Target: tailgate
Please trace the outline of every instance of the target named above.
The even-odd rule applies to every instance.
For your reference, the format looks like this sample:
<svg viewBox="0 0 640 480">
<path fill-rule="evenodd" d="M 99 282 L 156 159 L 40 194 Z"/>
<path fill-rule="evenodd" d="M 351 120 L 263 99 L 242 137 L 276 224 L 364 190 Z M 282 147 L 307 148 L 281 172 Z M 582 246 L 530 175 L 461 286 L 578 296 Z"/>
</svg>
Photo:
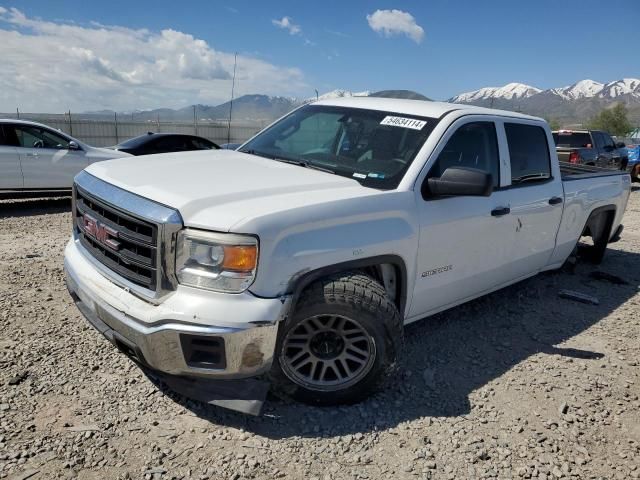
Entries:
<svg viewBox="0 0 640 480">
<path fill-rule="evenodd" d="M 569 162 L 569 157 L 571 152 L 575 150 L 576 149 L 566 148 L 558 148 L 556 149 L 558 158 L 560 162 Z"/>
</svg>

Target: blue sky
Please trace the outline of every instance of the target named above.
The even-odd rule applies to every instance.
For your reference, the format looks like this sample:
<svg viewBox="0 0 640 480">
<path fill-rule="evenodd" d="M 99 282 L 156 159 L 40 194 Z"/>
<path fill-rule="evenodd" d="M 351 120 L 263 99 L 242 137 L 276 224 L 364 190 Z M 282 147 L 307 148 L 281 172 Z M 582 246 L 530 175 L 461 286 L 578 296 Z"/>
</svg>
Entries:
<svg viewBox="0 0 640 480">
<path fill-rule="evenodd" d="M 436 99 L 445 99 L 464 91 L 518 81 L 541 88 L 565 86 L 585 78 L 606 82 L 626 77 L 640 77 L 640 61 L 632 55 L 640 41 L 640 2 L 636 0 L 568 0 L 512 1 L 500 0 L 472 1 L 448 0 L 410 1 L 235 1 L 132 1 L 112 0 L 108 2 L 23 0 L 12 3 L 1 0 L 0 33 L 12 34 L 6 42 L 0 37 L 0 56 L 37 68 L 48 60 L 37 52 L 38 38 L 72 48 L 72 56 L 81 63 L 69 64 L 67 70 L 82 67 L 64 82 L 50 70 L 50 83 L 64 83 L 55 90 L 57 101 L 49 100 L 50 108 L 86 108 L 93 100 L 105 108 L 137 103 L 130 108 L 174 107 L 195 102 L 214 103 L 228 96 L 229 55 L 239 51 L 241 73 L 238 85 L 239 93 L 263 93 L 313 97 L 316 88 L 322 93 L 339 87 L 353 91 L 404 88 L 414 90 Z M 396 10 L 408 13 L 424 34 L 374 31 L 366 18 L 377 10 Z M 178 31 L 181 37 L 170 42 L 171 56 L 162 51 L 148 53 L 155 58 L 143 59 L 140 52 L 126 51 L 127 37 L 121 33 L 146 29 L 142 45 L 162 43 L 161 31 Z M 29 85 L 23 97 L 18 88 L 0 95 L 0 109 L 11 107 L 11 103 L 31 103 L 47 83 L 46 72 L 37 72 L 39 87 Z M 186 60 L 193 46 L 199 39 L 205 42 L 206 51 L 193 61 Z M 173 77 L 172 62 L 182 57 L 185 82 Z M 0 91 L 15 82 L 7 69 L 0 80 Z M 115 40 L 92 41 L 101 28 L 103 37 L 112 32 Z M 96 79 L 83 83 L 80 77 L 91 69 Z M 70 23 L 84 32 L 66 37 Z M 64 92 L 68 88 L 87 89 L 87 94 Z M 142 72 L 151 65 L 163 65 L 161 70 Z M 16 8 L 22 17 L 9 16 L 11 7 Z M 126 90 L 142 92 L 128 98 Z M 181 57 L 176 48 L 185 48 L 186 56 Z M 276 20 L 288 28 L 278 27 Z M 101 72 L 108 80 L 98 78 Z"/>
</svg>

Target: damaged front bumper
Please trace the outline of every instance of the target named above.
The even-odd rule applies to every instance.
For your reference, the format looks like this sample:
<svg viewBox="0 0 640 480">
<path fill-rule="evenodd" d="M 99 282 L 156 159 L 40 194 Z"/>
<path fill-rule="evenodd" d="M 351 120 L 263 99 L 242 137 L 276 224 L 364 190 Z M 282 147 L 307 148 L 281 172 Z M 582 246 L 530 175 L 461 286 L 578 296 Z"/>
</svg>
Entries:
<svg viewBox="0 0 640 480">
<path fill-rule="evenodd" d="M 276 345 L 279 321 L 287 314 L 288 298 L 267 299 L 259 298 L 248 292 L 240 294 L 222 294 L 181 286 L 159 305 L 148 303 L 113 283 L 92 266 L 90 259 L 81 251 L 81 247 L 72 238 L 65 250 L 65 273 L 67 286 L 79 310 L 92 325 L 120 350 L 144 366 L 159 372 L 159 378 L 171 388 L 191 398 L 258 415 L 270 384 L 259 379 L 270 370 Z"/>
</svg>

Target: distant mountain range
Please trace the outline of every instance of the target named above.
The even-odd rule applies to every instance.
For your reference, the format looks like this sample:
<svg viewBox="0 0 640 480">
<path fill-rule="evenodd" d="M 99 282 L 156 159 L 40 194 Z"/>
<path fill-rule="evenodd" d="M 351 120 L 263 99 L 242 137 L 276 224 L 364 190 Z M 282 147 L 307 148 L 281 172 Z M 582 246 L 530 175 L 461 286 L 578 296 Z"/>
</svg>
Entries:
<svg viewBox="0 0 640 480">
<path fill-rule="evenodd" d="M 640 123 L 640 79 L 627 78 L 606 83 L 602 83 L 587 79 L 579 81 L 569 86 L 542 90 L 532 86 L 519 83 L 510 83 L 502 87 L 487 87 L 457 95 L 447 101 L 454 103 L 462 103 L 522 112 L 551 119 L 556 119 L 563 123 L 582 123 L 600 111 L 618 102 L 622 102 L 628 107 L 632 121 Z"/>
<path fill-rule="evenodd" d="M 470 104 L 508 110 L 517 111 L 560 121 L 564 125 L 578 124 L 584 122 L 604 108 L 609 107 L 618 102 L 623 102 L 629 108 L 631 120 L 635 123 L 640 122 L 640 79 L 628 78 L 606 83 L 601 83 L 591 80 L 581 80 L 569 86 L 544 90 L 521 83 L 510 83 L 502 87 L 486 87 L 454 96 L 447 101 L 454 103 Z M 233 121 L 238 122 L 264 124 L 282 116 L 301 104 L 315 100 L 316 97 L 301 99 L 292 97 L 272 96 L 253 94 L 239 97 L 233 101 Z M 151 110 L 117 113 L 121 120 L 132 119 L 138 121 L 194 121 L 194 110 L 198 121 L 226 121 L 229 117 L 230 101 L 216 106 L 202 105 L 194 105 L 178 109 L 163 108 Z M 404 90 L 389 90 L 373 93 L 368 91 L 354 92 L 347 90 L 335 90 L 319 96 L 319 100 L 326 99 L 359 96 L 376 96 L 396 98 L 410 98 L 429 100 L 429 98 L 415 92 Z M 76 115 L 76 117 L 99 120 L 113 119 L 115 113 L 109 110 L 96 112 L 88 112 Z"/>
<path fill-rule="evenodd" d="M 250 94 L 234 99 L 232 109 L 232 117 L 234 122 L 241 122 L 263 124 L 274 120 L 284 115 L 304 103 L 315 101 L 316 97 L 301 99 L 292 97 L 272 96 L 256 94 Z M 122 121 L 132 120 L 153 122 L 158 121 L 194 121 L 194 114 L 199 121 L 228 121 L 231 102 L 226 102 L 216 106 L 203 105 L 199 104 L 177 109 L 162 108 L 151 110 L 127 112 L 117 112 L 118 118 Z M 418 93 L 405 90 L 388 90 L 377 92 L 364 91 L 360 92 L 354 92 L 338 89 L 318 96 L 317 100 L 348 97 L 377 96 L 396 98 L 412 98 L 422 100 L 431 100 Z M 86 112 L 74 115 L 75 118 L 81 118 L 91 120 L 113 120 L 115 112 L 111 110 L 102 110 L 100 111 Z"/>
</svg>

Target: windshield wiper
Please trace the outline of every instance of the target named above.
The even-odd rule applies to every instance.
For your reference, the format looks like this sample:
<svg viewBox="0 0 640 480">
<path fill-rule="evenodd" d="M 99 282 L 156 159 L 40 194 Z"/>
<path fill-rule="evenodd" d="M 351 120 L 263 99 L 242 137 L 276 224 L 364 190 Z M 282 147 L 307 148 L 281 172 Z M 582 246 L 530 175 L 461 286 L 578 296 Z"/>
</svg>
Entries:
<svg viewBox="0 0 640 480">
<path fill-rule="evenodd" d="M 335 171 L 331 170 L 331 169 L 314 164 L 308 161 L 300 160 L 295 160 L 286 158 L 278 157 L 273 157 L 274 160 L 296 165 L 311 169 L 317 170 L 319 171 L 323 171 L 327 173 L 335 174 Z"/>
<path fill-rule="evenodd" d="M 248 149 L 250 150 L 240 150 L 241 153 L 244 153 L 252 155 L 260 156 L 266 158 L 272 159 L 272 156 L 263 152 L 260 152 L 253 149 Z"/>
<path fill-rule="evenodd" d="M 525 175 L 512 179 L 512 184 L 518 183 L 522 183 L 528 181 L 546 180 L 552 177 L 545 173 L 537 173 L 535 174 L 529 174 Z"/>
<path fill-rule="evenodd" d="M 335 171 L 328 168 L 322 167 L 309 162 L 308 161 L 291 159 L 277 156 L 263 152 L 255 151 L 257 150 L 250 149 L 241 151 L 244 153 L 255 155 L 274 160 L 281 162 L 295 165 L 300 166 L 307 168 L 326 172 L 327 173 L 335 174 Z"/>
</svg>

